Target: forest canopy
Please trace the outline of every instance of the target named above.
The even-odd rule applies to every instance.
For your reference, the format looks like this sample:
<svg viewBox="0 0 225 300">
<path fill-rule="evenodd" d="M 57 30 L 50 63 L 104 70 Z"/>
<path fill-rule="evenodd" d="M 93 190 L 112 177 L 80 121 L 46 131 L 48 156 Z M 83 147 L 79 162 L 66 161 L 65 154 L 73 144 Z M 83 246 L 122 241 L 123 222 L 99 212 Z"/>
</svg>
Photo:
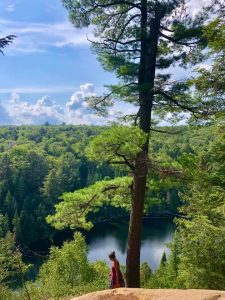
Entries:
<svg viewBox="0 0 225 300">
<path fill-rule="evenodd" d="M 0 209 L 4 226 L 15 232 L 17 242 L 26 248 L 32 247 L 37 248 L 41 241 L 50 241 L 56 232 L 53 228 L 46 223 L 46 217 L 55 213 L 55 205 L 59 203 L 64 194 L 69 192 L 68 197 L 72 197 L 73 193 L 79 195 L 79 190 L 85 187 L 86 189 L 104 179 L 106 185 L 116 177 L 129 175 L 128 169 L 116 164 L 108 165 L 108 157 L 106 152 L 105 162 L 100 158 L 103 153 L 99 153 L 100 160 L 93 161 L 93 154 L 87 146 L 94 137 L 109 130 L 116 129 L 94 126 L 65 126 L 18 126 L 0 127 Z M 150 146 L 152 150 L 152 160 L 161 162 L 162 171 L 172 165 L 177 168 L 177 161 L 184 159 L 185 155 L 195 155 L 200 152 L 206 151 L 208 143 L 215 138 L 213 126 L 209 127 L 192 128 L 181 126 L 174 129 L 177 134 L 163 135 L 163 142 L 161 133 L 153 132 L 152 137 L 153 141 Z M 169 211 L 173 213 L 177 213 L 177 208 L 180 204 L 178 193 L 181 188 L 180 180 L 170 177 L 164 178 L 156 171 L 154 175 L 148 178 L 150 185 L 146 205 L 146 213 L 157 213 Z M 95 213 L 90 213 L 87 221 L 98 221 L 112 217 L 107 210 L 107 201 L 99 206 L 95 206 Z M 118 206 L 121 206 L 117 198 L 114 214 Z M 123 214 L 127 215 L 125 206 Z M 103 205 L 106 206 L 103 213 Z"/>
</svg>

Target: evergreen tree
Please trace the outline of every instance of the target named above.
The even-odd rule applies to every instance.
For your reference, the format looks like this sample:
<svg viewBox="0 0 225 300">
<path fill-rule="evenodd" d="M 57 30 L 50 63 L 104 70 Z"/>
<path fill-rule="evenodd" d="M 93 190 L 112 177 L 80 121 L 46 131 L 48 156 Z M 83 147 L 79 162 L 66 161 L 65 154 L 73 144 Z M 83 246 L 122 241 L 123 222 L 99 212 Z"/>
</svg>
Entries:
<svg viewBox="0 0 225 300">
<path fill-rule="evenodd" d="M 22 261 L 22 256 L 19 250 L 16 248 L 14 236 L 10 233 L 8 232 L 5 237 L 0 237 L 0 285 L 1 285 L 7 282 L 12 276 L 19 275 L 19 276 L 25 274 L 28 268 L 27 267 Z"/>
<path fill-rule="evenodd" d="M 5 199 L 4 204 L 4 211 L 8 217 L 10 222 L 12 222 L 13 217 L 15 213 L 15 209 L 16 209 L 14 200 L 9 190 L 8 192 Z"/>
<path fill-rule="evenodd" d="M 23 240 L 22 234 L 21 223 L 21 219 L 18 215 L 16 210 L 14 217 L 12 221 L 14 228 L 13 226 L 14 236 L 15 240 L 17 243 Z"/>
<path fill-rule="evenodd" d="M 104 0 L 91 1 L 83 0 L 63 0 L 64 5 L 68 9 L 72 23 L 79 28 L 94 25 L 94 34 L 97 41 L 93 41 L 93 46 L 101 62 L 106 69 L 115 72 L 122 84 L 114 86 L 109 86 L 110 92 L 102 97 L 91 97 L 88 104 L 100 113 L 106 114 L 107 108 L 112 105 L 114 99 L 120 99 L 126 102 L 132 103 L 137 106 L 137 113 L 132 120 L 148 136 L 141 150 L 136 156 L 134 168 L 129 169 L 133 175 L 132 202 L 127 251 L 126 274 L 128 287 L 140 287 L 140 249 L 143 213 L 145 198 L 147 176 L 150 132 L 153 126 L 152 117 L 153 112 L 163 116 L 170 112 L 175 115 L 185 111 L 195 115 L 207 115 L 216 109 L 218 105 L 208 106 L 199 98 L 192 99 L 186 83 L 177 81 L 171 80 L 170 75 L 160 72 L 177 63 L 184 66 L 191 62 L 197 63 L 202 55 L 196 55 L 205 45 L 205 40 L 202 36 L 203 16 L 198 16 L 194 20 L 186 14 L 184 0 L 172 0 L 168 1 L 152 0 L 131 1 L 123 0 L 116 1 Z M 131 115 L 124 118 L 132 119 Z"/>
<path fill-rule="evenodd" d="M 2 216 L 4 215 L 0 214 L 0 238 L 4 238 L 9 230 L 9 227 L 8 220 L 7 216 Z"/>
<path fill-rule="evenodd" d="M 167 262 L 167 257 L 165 251 L 164 251 L 160 261 L 160 265 L 165 266 Z"/>
<path fill-rule="evenodd" d="M 144 287 L 149 280 L 152 274 L 152 271 L 147 262 L 145 262 L 141 264 L 140 273 L 141 282 L 141 286 Z"/>
</svg>

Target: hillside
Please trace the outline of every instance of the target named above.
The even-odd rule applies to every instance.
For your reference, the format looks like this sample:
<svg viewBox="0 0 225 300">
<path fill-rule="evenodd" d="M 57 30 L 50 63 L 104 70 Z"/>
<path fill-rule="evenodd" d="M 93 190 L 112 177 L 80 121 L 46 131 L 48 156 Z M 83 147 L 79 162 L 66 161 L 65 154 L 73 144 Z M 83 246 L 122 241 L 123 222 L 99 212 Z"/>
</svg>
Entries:
<svg viewBox="0 0 225 300">
<path fill-rule="evenodd" d="M 108 290 L 102 291 L 89 294 L 78 297 L 73 298 L 70 300 L 214 300 L 218 299 L 221 300 L 225 300 L 225 291 L 207 290 L 196 290 L 192 289 L 188 290 L 183 290 L 161 289 L 155 289 L 151 290 L 145 289 L 130 289 L 122 288 L 124 289 Z"/>
</svg>

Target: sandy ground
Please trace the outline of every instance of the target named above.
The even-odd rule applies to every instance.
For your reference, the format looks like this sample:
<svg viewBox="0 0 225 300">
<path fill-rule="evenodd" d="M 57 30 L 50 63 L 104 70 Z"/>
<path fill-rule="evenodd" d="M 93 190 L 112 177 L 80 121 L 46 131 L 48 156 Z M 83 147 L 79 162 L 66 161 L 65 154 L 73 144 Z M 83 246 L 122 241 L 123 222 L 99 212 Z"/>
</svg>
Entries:
<svg viewBox="0 0 225 300">
<path fill-rule="evenodd" d="M 100 291 L 73 298 L 70 300 L 218 300 L 225 300 L 225 291 L 203 290 L 196 290 L 192 289 L 188 290 L 164 289 L 136 289 L 120 288 L 120 289 Z"/>
</svg>

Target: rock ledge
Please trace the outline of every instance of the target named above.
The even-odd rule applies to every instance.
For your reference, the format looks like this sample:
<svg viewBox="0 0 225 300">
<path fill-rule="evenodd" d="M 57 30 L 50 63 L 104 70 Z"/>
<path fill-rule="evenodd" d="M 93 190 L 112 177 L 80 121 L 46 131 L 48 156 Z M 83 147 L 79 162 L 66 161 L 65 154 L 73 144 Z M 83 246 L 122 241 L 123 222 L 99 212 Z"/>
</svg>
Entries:
<svg viewBox="0 0 225 300">
<path fill-rule="evenodd" d="M 119 288 L 121 289 L 99 291 L 70 299 L 73 300 L 218 300 L 225 300 L 225 291 L 207 290 L 200 290 L 192 289 L 188 290 L 170 289 L 137 289 Z"/>
</svg>

